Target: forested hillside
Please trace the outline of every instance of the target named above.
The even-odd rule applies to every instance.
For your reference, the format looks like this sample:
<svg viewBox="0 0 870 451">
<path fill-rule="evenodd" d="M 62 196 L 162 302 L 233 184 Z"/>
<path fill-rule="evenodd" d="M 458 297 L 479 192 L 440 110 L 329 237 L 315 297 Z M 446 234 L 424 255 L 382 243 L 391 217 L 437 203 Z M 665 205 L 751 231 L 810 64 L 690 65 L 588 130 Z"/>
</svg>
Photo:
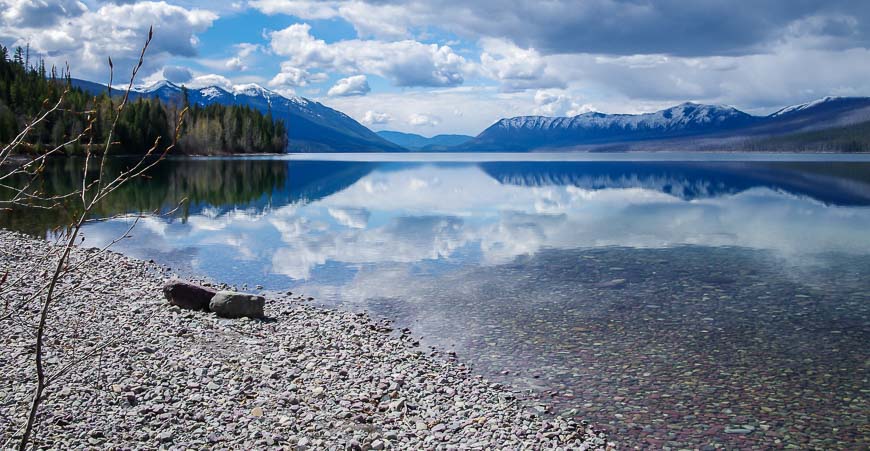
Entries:
<svg viewBox="0 0 870 451">
<path fill-rule="evenodd" d="M 80 154 L 84 152 L 84 144 L 92 138 L 94 143 L 105 144 L 116 111 L 122 99 L 104 93 L 93 95 L 72 87 L 68 73 L 58 74 L 54 68 L 47 71 L 42 61 L 33 66 L 23 49 L 19 48 L 11 55 L 7 48 L 0 46 L 0 144 L 7 143 L 35 116 L 57 102 L 67 89 L 62 108 L 37 126 L 26 140 L 26 150 L 35 152 L 58 145 L 81 133 L 87 127 L 88 111 L 95 115 L 94 127 L 89 136 L 65 149 L 67 154 Z M 181 133 L 175 152 L 185 154 L 270 153 L 283 153 L 287 146 L 286 126 L 280 121 L 247 106 L 213 104 L 203 107 L 194 104 L 190 106 L 182 124 Z M 188 103 L 185 95 L 175 101 L 163 102 L 156 98 L 140 98 L 128 104 L 118 122 L 114 141 L 119 143 L 113 151 L 125 154 L 141 154 L 151 147 L 157 138 L 161 136 L 160 147 L 171 145 L 179 113 Z"/>
</svg>

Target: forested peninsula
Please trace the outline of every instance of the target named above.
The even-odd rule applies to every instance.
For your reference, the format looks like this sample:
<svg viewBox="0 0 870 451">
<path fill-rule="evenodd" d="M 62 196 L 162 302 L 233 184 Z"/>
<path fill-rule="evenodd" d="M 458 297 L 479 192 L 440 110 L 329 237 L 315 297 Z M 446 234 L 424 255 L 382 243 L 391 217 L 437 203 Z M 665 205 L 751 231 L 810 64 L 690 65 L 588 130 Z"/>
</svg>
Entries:
<svg viewBox="0 0 870 451">
<path fill-rule="evenodd" d="M 23 151 L 38 153 L 65 143 L 87 129 L 90 118 L 94 118 L 93 127 L 83 138 L 64 147 L 65 155 L 83 155 L 88 142 L 99 144 L 98 148 L 103 148 L 122 98 L 109 96 L 108 90 L 96 96 L 72 86 L 69 70 L 62 70 L 60 75 L 54 67 L 47 70 L 43 61 L 31 65 L 26 51 L 20 47 L 11 53 L 6 47 L 0 46 L 0 144 L 8 144 L 28 123 L 54 105 L 64 96 L 60 108 L 34 127 L 20 147 Z M 118 120 L 112 140 L 112 152 L 129 155 L 143 155 L 159 138 L 158 151 L 172 144 L 180 112 L 188 107 L 180 127 L 180 136 L 172 153 L 191 155 L 206 155 L 260 153 L 283 153 L 287 147 L 287 135 L 284 123 L 247 106 L 213 104 L 206 106 L 189 104 L 185 89 L 180 97 L 164 103 L 156 98 L 141 97 L 127 103 Z"/>
</svg>

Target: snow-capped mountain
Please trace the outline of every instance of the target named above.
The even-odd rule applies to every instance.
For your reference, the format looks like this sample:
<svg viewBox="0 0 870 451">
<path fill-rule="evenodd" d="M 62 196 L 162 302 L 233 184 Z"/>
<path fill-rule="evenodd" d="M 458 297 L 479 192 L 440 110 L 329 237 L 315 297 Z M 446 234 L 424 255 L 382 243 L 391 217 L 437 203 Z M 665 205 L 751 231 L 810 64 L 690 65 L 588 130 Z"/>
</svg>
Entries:
<svg viewBox="0 0 870 451">
<path fill-rule="evenodd" d="M 683 104 L 653 113 L 635 115 L 623 114 L 610 115 L 597 112 L 590 112 L 572 117 L 554 117 L 532 116 L 518 117 L 499 121 L 496 126 L 503 129 L 519 128 L 528 129 L 551 129 L 555 128 L 576 129 L 614 129 L 639 132 L 652 131 L 657 133 L 690 129 L 741 125 L 752 120 L 751 116 L 732 107 L 683 103 Z"/>
<path fill-rule="evenodd" d="M 494 151 L 526 151 L 541 148 L 554 148 L 578 146 L 597 146 L 690 138 L 724 138 L 738 136 L 755 136 L 791 133 L 870 120 L 870 98 L 827 97 L 816 101 L 784 108 L 768 116 L 754 116 L 728 106 L 685 103 L 653 113 L 637 114 L 608 114 L 592 112 L 570 117 L 523 116 L 499 120 L 461 148 Z"/>
<path fill-rule="evenodd" d="M 476 137 L 471 144 L 484 147 L 506 145 L 508 150 L 527 150 L 539 147 L 556 147 L 580 144 L 593 144 L 617 141 L 631 141 L 682 136 L 746 127 L 755 123 L 758 119 L 732 107 L 685 103 L 652 113 L 634 115 L 591 112 L 571 117 L 524 116 L 500 120 Z"/>
<path fill-rule="evenodd" d="M 404 149 L 384 139 L 345 114 L 314 101 L 296 96 L 286 97 L 255 84 L 235 85 L 230 90 L 217 86 L 210 86 L 197 89 L 188 89 L 189 102 L 205 106 L 210 104 L 235 105 L 245 105 L 265 113 L 271 113 L 275 119 L 283 120 L 288 131 L 289 144 L 288 151 L 295 152 L 366 152 L 370 151 L 389 152 L 404 151 Z M 163 80 L 148 86 L 134 88 L 131 93 L 131 98 L 135 99 L 141 97 L 157 98 L 165 102 L 182 102 L 182 86 Z M 96 83 L 80 80 L 73 80 L 74 85 L 86 91 L 93 92 L 105 91 L 106 87 Z M 120 95 L 120 90 L 112 93 Z"/>
<path fill-rule="evenodd" d="M 849 99 L 848 97 L 830 96 L 825 97 L 801 104 L 785 107 L 771 114 L 770 117 L 780 117 L 799 112 L 810 110 L 816 107 L 838 103 Z"/>
</svg>

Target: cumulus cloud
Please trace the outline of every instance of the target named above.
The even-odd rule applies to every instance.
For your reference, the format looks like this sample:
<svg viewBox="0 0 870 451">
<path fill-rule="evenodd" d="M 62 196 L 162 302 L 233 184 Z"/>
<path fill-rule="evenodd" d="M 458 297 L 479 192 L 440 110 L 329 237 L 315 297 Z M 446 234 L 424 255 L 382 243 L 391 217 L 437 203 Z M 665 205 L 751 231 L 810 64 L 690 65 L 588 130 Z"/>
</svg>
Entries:
<svg viewBox="0 0 870 451">
<path fill-rule="evenodd" d="M 536 106 L 533 112 L 536 115 L 553 116 L 575 116 L 587 112 L 595 110 L 591 105 L 583 105 L 579 104 L 566 94 L 550 90 L 539 90 L 535 92 L 534 101 Z"/>
<path fill-rule="evenodd" d="M 106 71 L 106 60 L 109 55 L 114 59 L 116 68 L 131 67 L 145 39 L 149 26 L 154 25 L 154 39 L 149 49 L 149 56 L 146 60 L 146 70 L 152 71 L 161 65 L 163 58 L 170 56 L 192 57 L 196 55 L 198 42 L 196 34 L 209 28 L 217 17 L 214 13 L 200 9 L 190 9 L 161 2 L 144 2 L 132 4 L 106 4 L 92 11 L 82 2 L 49 0 L 23 1 L 0 0 L 0 5 L 6 7 L 1 16 L 0 35 L 14 41 L 14 45 L 30 44 L 32 52 L 46 58 L 49 64 L 63 65 L 67 61 L 75 62 L 75 70 L 87 75 L 96 73 L 104 76 Z M 44 28 L 50 23 L 54 23 L 48 28 Z"/>
<path fill-rule="evenodd" d="M 227 69 L 235 71 L 247 71 L 249 67 L 248 65 L 250 59 L 253 54 L 261 49 L 261 46 L 257 44 L 247 43 L 240 43 L 235 45 L 236 51 L 237 49 L 236 55 L 226 60 L 224 65 Z"/>
<path fill-rule="evenodd" d="M 338 80 L 334 86 L 329 89 L 328 94 L 330 96 L 359 96 L 364 95 L 371 91 L 365 75 L 357 75 Z"/>
<path fill-rule="evenodd" d="M 237 71 L 243 71 L 247 70 L 247 66 L 243 63 L 239 57 L 234 57 L 227 60 L 225 64 L 225 67 L 230 70 Z"/>
<path fill-rule="evenodd" d="M 450 0 L 254 0 L 249 5 L 267 14 L 287 14 L 303 20 L 345 20 L 355 28 L 358 39 L 327 43 L 312 36 L 308 25 L 298 24 L 270 34 L 271 51 L 288 57 L 290 67 L 315 73 L 366 74 L 382 76 L 397 86 L 436 87 L 474 85 L 481 77 L 494 80 L 502 93 L 490 94 L 489 102 L 498 102 L 502 117 L 517 113 L 562 114 L 584 110 L 587 103 L 607 112 L 641 112 L 688 100 L 731 104 L 755 112 L 830 94 L 863 95 L 870 91 L 870 81 L 864 76 L 870 37 L 870 3 L 851 0 L 809 1 L 766 0 L 741 9 L 720 0 L 641 2 L 630 0 L 553 0 L 543 3 L 524 0 L 483 0 L 473 2 Z M 281 71 L 277 86 L 310 84 L 300 73 Z M 428 105 L 413 105 L 402 110 L 381 108 L 395 117 L 408 117 L 413 111 L 433 111 L 434 98 Z M 472 95 L 460 98 L 461 111 L 479 103 Z M 478 57 L 463 53 L 467 43 L 477 43 Z M 361 117 L 372 105 L 353 105 L 355 117 Z M 543 89 L 556 97 L 533 99 Z M 333 102 L 350 102 L 349 98 L 333 97 Z M 450 39 L 451 45 L 429 44 Z M 58 46 L 64 45 L 63 36 L 56 36 Z M 449 122 L 448 114 L 438 110 L 439 115 Z"/>
<path fill-rule="evenodd" d="M 220 87 L 226 90 L 232 90 L 233 84 L 231 80 L 224 76 L 217 74 L 208 74 L 195 77 L 188 82 L 187 86 L 191 88 L 197 89 L 205 87 L 214 86 Z"/>
<path fill-rule="evenodd" d="M 759 113 L 766 113 L 779 107 L 811 100 L 828 95 L 867 95 L 870 91 L 870 79 L 864 76 L 870 69 L 870 50 L 863 48 L 835 51 L 824 49 L 805 49 L 799 42 L 785 41 L 765 54 L 724 57 L 677 57 L 661 55 L 651 55 L 640 57 L 615 57 L 595 55 L 556 55 L 547 57 L 549 64 L 559 69 L 567 79 L 578 80 L 572 87 L 600 96 L 594 102 L 604 112 L 641 112 L 645 105 L 655 109 L 690 100 L 706 103 L 728 104 Z M 602 108 L 602 98 L 615 107 Z"/>
<path fill-rule="evenodd" d="M 361 121 L 365 119 L 367 112 L 372 111 L 372 119 L 376 118 L 378 114 L 387 115 L 391 129 L 404 132 L 419 133 L 420 129 L 408 122 L 412 114 L 421 113 L 439 118 L 438 124 L 426 129 L 427 134 L 456 133 L 475 135 L 501 118 L 506 117 L 531 114 L 534 93 L 529 91 L 505 93 L 499 93 L 497 87 L 461 86 L 452 88 L 438 89 L 391 91 L 377 90 L 364 96 L 329 98 L 329 106 L 337 109 Z"/>
<path fill-rule="evenodd" d="M 385 39 L 401 39 L 409 36 L 408 25 L 408 8 L 403 4 L 374 3 L 358 1 L 304 0 L 300 1 L 286 0 L 255 0 L 250 2 L 251 6 L 267 14 L 282 14 L 291 15 L 304 20 L 317 20 L 341 18 L 351 23 L 360 37 L 373 37 Z"/>
<path fill-rule="evenodd" d="M 88 7 L 79 0 L 1 0 L 0 5 L 4 11 L 0 15 L 7 25 L 29 28 L 45 27 L 54 25 L 64 18 L 76 17 L 86 12 Z"/>
<path fill-rule="evenodd" d="M 297 87 L 304 87 L 313 83 L 318 83 L 328 80 L 328 75 L 321 72 L 312 73 L 305 69 L 297 67 L 288 62 L 282 63 L 280 72 L 273 77 L 268 83 L 271 87 L 278 89 L 291 89 Z"/>
<path fill-rule="evenodd" d="M 408 35 L 410 30 L 435 24 L 459 35 L 472 38 L 509 36 L 521 47 L 538 49 L 546 54 L 581 53 L 625 55 L 642 54 L 665 54 L 683 56 L 742 55 L 762 52 L 789 33 L 825 37 L 829 44 L 841 49 L 870 44 L 870 28 L 862 26 L 870 15 L 870 3 L 850 0 L 832 0 L 824 2 L 766 1 L 753 3 L 752 8 L 735 8 L 731 2 L 716 0 L 641 2 L 630 0 L 599 0 L 580 2 L 573 0 L 552 0 L 542 4 L 525 0 L 486 0 L 471 2 L 463 0 L 353 0 L 333 1 L 259 0 L 250 4 L 268 14 L 290 14 L 305 19 L 344 18 L 362 34 L 385 30 L 387 36 Z M 836 39 L 849 34 L 849 39 Z M 722 20 L 710 20 L 711 16 Z"/>
<path fill-rule="evenodd" d="M 479 41 L 483 50 L 480 57 L 482 69 L 492 78 L 501 81 L 504 89 L 509 91 L 538 88 L 565 88 L 565 82 L 549 71 L 546 60 L 534 48 L 522 49 L 509 41 L 501 39 L 486 38 Z"/>
<path fill-rule="evenodd" d="M 342 73 L 365 73 L 378 75 L 388 79 L 398 86 L 455 86 L 463 83 L 465 73 L 473 69 L 464 57 L 457 54 L 448 46 L 440 46 L 436 44 L 425 44 L 412 40 L 406 40 L 389 42 L 373 40 L 347 40 L 330 43 L 317 39 L 310 34 L 311 27 L 307 24 L 294 24 L 282 30 L 269 33 L 271 49 L 276 53 L 290 58 L 288 64 L 303 69 L 316 69 L 334 71 Z"/>
<path fill-rule="evenodd" d="M 390 123 L 392 119 L 391 115 L 387 113 L 376 112 L 368 109 L 365 113 L 362 119 L 362 123 L 369 125 L 382 125 Z"/>
<path fill-rule="evenodd" d="M 427 126 L 429 127 L 438 125 L 440 122 L 440 118 L 424 114 L 414 113 L 409 116 L 408 122 L 412 125 L 420 127 L 423 126 Z"/>
</svg>

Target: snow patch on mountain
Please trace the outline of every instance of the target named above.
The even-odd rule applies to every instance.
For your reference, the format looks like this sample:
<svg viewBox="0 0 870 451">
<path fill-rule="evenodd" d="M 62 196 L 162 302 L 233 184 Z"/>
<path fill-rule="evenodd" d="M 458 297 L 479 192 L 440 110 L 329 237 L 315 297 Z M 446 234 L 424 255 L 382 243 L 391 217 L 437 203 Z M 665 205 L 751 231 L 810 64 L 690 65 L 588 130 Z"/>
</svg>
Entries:
<svg viewBox="0 0 870 451">
<path fill-rule="evenodd" d="M 847 97 L 830 96 L 826 96 L 826 97 L 809 102 L 801 104 L 789 106 L 781 109 L 774 113 L 769 116 L 772 117 L 776 117 L 781 116 L 788 113 L 796 112 L 805 110 L 830 102 L 844 99 Z"/>
<path fill-rule="evenodd" d="M 244 95 L 254 97 L 261 96 L 259 97 L 270 98 L 279 95 L 273 91 L 266 89 L 255 83 L 251 83 L 249 84 L 242 84 L 233 86 L 233 93 L 236 95 Z"/>
<path fill-rule="evenodd" d="M 134 86 L 131 91 L 139 93 L 149 93 L 157 91 L 162 89 L 177 90 L 182 90 L 179 86 L 167 80 L 160 80 L 147 86 Z"/>
<path fill-rule="evenodd" d="M 211 100 L 228 94 L 228 92 L 220 88 L 213 86 L 209 87 L 203 88 L 199 90 L 200 95 L 205 99 Z"/>
</svg>

